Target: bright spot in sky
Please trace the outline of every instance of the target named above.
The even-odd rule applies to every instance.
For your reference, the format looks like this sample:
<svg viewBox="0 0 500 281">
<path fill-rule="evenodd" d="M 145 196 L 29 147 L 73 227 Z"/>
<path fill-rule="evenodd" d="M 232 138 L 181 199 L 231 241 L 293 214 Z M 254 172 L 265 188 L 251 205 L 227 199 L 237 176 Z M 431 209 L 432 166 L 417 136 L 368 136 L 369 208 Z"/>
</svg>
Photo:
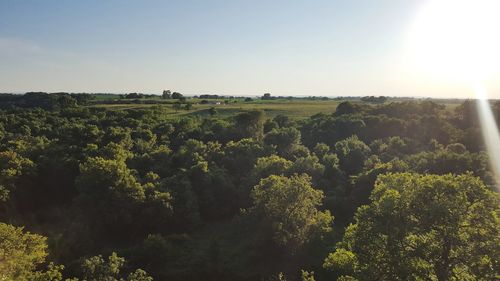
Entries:
<svg viewBox="0 0 500 281">
<path fill-rule="evenodd" d="M 500 0 L 430 0 L 422 8 L 410 33 L 410 52 L 415 66 L 423 72 L 440 79 L 465 80 L 475 87 L 480 124 L 498 189 L 500 189 L 500 134 L 487 99 L 486 82 L 489 78 L 499 71 L 500 61 Z"/>
<path fill-rule="evenodd" d="M 499 70 L 500 62 L 500 0 L 429 0 L 422 7 L 410 32 L 410 53 L 416 68 L 439 79 L 445 79 L 468 80 L 473 83 L 478 80 L 483 80 Z"/>
</svg>

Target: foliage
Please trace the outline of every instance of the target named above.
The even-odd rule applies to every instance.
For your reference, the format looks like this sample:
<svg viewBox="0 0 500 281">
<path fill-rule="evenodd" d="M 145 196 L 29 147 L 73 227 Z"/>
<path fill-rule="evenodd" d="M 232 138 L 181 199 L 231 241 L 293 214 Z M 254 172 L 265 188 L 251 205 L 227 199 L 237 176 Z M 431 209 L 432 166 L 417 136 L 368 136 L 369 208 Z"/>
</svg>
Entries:
<svg viewBox="0 0 500 281">
<path fill-rule="evenodd" d="M 0 223 L 0 278 L 4 280 L 27 280 L 35 270 L 38 265 L 44 262 L 47 252 L 46 238 L 36 234 L 32 234 L 28 232 L 23 232 L 23 228 L 19 228 L 4 223 Z"/>
<path fill-rule="evenodd" d="M 126 278 L 122 278 L 120 273 L 123 266 L 125 262 L 125 259 L 120 257 L 114 252 L 108 257 L 107 263 L 101 255 L 88 258 L 83 261 L 82 265 L 83 277 L 83 281 L 149 281 L 153 280 L 144 270 L 138 269 L 130 273 Z"/>
<path fill-rule="evenodd" d="M 342 242 L 338 244 L 335 252 L 329 255 L 325 262 L 324 266 L 355 277 L 360 280 L 493 280 L 498 272 L 499 242 L 500 226 L 498 222 L 498 209 L 499 199 L 498 195 L 488 190 L 479 179 L 468 174 L 458 176 L 448 175 L 439 176 L 403 173 L 382 175 L 378 179 L 371 197 L 372 204 L 358 208 L 355 223 L 349 226 Z"/>
<path fill-rule="evenodd" d="M 495 189 L 487 154 L 484 149 L 474 101 L 444 103 L 437 100 L 404 100 L 377 97 L 328 99 L 269 96 L 266 100 L 210 95 L 190 98 L 165 90 L 162 96 L 135 93 L 120 96 L 105 94 L 30 93 L 23 95 L 0 95 L 0 213 L 1 229 L 0 269 L 19 275 L 14 280 L 105 280 L 270 280 L 274 277 L 291 280 L 366 280 L 379 279 L 398 280 L 387 265 L 397 261 L 397 274 L 407 274 L 403 279 L 438 278 L 439 246 L 450 240 L 454 247 L 448 260 L 454 270 L 448 279 L 489 280 L 498 275 L 497 229 L 499 224 L 490 191 Z M 498 120 L 500 106 L 498 102 L 492 108 Z M 209 109 L 224 98 L 224 105 Z M 88 259 L 85 271 L 79 264 Z M 322 269 L 322 263 L 335 271 Z"/>
<path fill-rule="evenodd" d="M 289 158 L 296 147 L 299 143 L 301 138 L 300 133 L 297 129 L 293 128 L 282 128 L 280 129 L 274 129 L 265 135 L 264 141 L 266 144 L 275 146 L 277 151 L 278 155 Z"/>
<path fill-rule="evenodd" d="M 331 225 L 333 218 L 328 211 L 319 211 L 317 207 L 320 207 L 323 196 L 322 191 L 313 189 L 310 182 L 311 178 L 305 174 L 300 175 L 294 175 L 290 178 L 282 176 L 272 175 L 267 178 L 261 180 L 259 184 L 254 187 L 251 195 L 254 202 L 254 206 L 252 210 L 255 214 L 262 217 L 272 233 L 272 238 L 274 242 L 292 252 L 296 250 L 305 243 L 306 243 L 317 234 L 322 234 L 331 231 Z"/>
<path fill-rule="evenodd" d="M 9 193 L 15 190 L 17 183 L 21 178 L 29 176 L 33 171 L 35 167 L 34 163 L 30 159 L 22 157 L 15 152 L 11 150 L 0 152 L 0 167 L 2 168 L 0 171 L 0 201 L 8 201 Z"/>
<path fill-rule="evenodd" d="M 335 151 L 340 161 L 340 168 L 350 175 L 359 173 L 362 170 L 364 162 L 366 161 L 371 152 L 370 148 L 356 136 L 351 137 L 346 139 L 338 142 L 335 145 Z"/>
</svg>

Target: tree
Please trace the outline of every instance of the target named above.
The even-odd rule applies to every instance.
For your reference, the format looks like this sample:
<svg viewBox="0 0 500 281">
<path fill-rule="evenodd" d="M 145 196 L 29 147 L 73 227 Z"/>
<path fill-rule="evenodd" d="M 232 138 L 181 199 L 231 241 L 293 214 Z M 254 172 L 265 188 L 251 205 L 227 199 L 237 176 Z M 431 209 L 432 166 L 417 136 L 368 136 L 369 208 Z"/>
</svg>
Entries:
<svg viewBox="0 0 500 281">
<path fill-rule="evenodd" d="M 289 117 L 285 115 L 281 114 L 279 114 L 273 118 L 273 121 L 277 123 L 277 124 L 280 128 L 285 127 L 287 127 L 293 124 L 293 122 L 291 122 Z"/>
<path fill-rule="evenodd" d="M 4 223 L 0 223 L 0 280 L 27 280 L 33 273 L 38 265 L 44 262 L 47 255 L 47 251 L 46 238 L 42 236 L 23 231 L 23 228 L 16 227 Z"/>
<path fill-rule="evenodd" d="M 251 210 L 255 214 L 263 219 L 264 224 L 266 225 L 274 243 L 293 253 L 304 244 L 311 240 L 317 235 L 321 235 L 327 232 L 331 231 L 331 225 L 333 218 L 328 211 L 319 211 L 323 197 L 322 191 L 314 189 L 311 185 L 311 178 L 305 174 L 289 177 L 273 175 L 261 180 L 260 183 L 253 188 L 251 195 L 254 205 Z"/>
<path fill-rule="evenodd" d="M 498 223 L 499 195 L 489 190 L 480 179 L 469 174 L 459 175 L 424 175 L 405 173 L 380 175 L 371 196 L 371 203 L 359 208 L 355 217 L 355 223 L 347 228 L 342 242 L 337 245 L 337 249 L 326 258 L 324 266 L 344 275 L 364 280 L 495 280 L 500 269 L 498 262 L 500 253 L 500 224 Z"/>
<path fill-rule="evenodd" d="M 62 265 L 56 265 L 52 262 L 48 264 L 47 269 L 46 271 L 38 271 L 34 272 L 29 276 L 28 280 L 31 281 L 62 281 L 63 277 L 62 271 L 64 270 L 64 266 Z M 78 278 L 71 278 L 69 279 L 67 278 L 63 281 L 78 281 Z"/>
<path fill-rule="evenodd" d="M 264 113 L 263 111 L 256 110 L 252 110 L 252 111 L 241 113 L 235 116 L 235 128 L 240 139 L 241 138 L 254 138 L 258 140 L 262 140 L 263 135 Z"/>
<path fill-rule="evenodd" d="M 174 104 L 173 102 L 172 108 L 177 112 L 181 107 L 181 103 L 179 102 L 175 102 Z"/>
<path fill-rule="evenodd" d="M 335 145 L 335 151 L 340 161 L 340 165 L 341 169 L 347 173 L 348 175 L 352 175 L 360 172 L 363 168 L 364 162 L 369 156 L 371 152 L 370 148 L 355 135 L 354 136 L 338 142 Z"/>
<path fill-rule="evenodd" d="M 302 157 L 297 158 L 293 164 L 290 169 L 292 173 L 302 174 L 303 173 L 307 174 L 312 177 L 314 184 L 318 183 L 318 181 L 323 175 L 325 170 L 325 166 L 320 163 L 318 157 L 314 155 L 310 156 Z"/>
<path fill-rule="evenodd" d="M 125 263 L 125 259 L 118 256 L 114 251 L 108 258 L 107 263 L 101 255 L 88 258 L 82 264 L 82 269 L 84 277 L 83 281 L 149 281 L 153 281 L 153 278 L 148 275 L 144 270 L 138 269 L 131 273 L 127 275 L 121 274 L 121 270 Z M 122 278 L 126 276 L 126 279 Z"/>
<path fill-rule="evenodd" d="M 217 114 L 217 110 L 213 107 L 211 107 L 208 111 L 208 112 L 210 115 L 211 116 L 215 116 Z"/>
<path fill-rule="evenodd" d="M 183 98 L 183 95 L 182 94 L 177 92 L 173 92 L 171 95 L 171 98 L 174 99 L 179 99 Z"/>
<path fill-rule="evenodd" d="M 269 93 L 265 93 L 262 97 L 261 99 L 264 100 L 271 100 L 272 98 L 271 99 L 271 94 Z"/>
<path fill-rule="evenodd" d="M 252 172 L 253 177 L 257 183 L 260 179 L 265 178 L 271 175 L 285 175 L 292 166 L 293 162 L 280 157 L 276 155 L 271 156 L 258 158 Z"/>
<path fill-rule="evenodd" d="M 142 94 L 138 93 L 128 93 L 130 94 L 126 94 L 125 97 L 127 99 L 135 99 L 142 98 L 143 96 Z"/>
<path fill-rule="evenodd" d="M 73 97 L 67 93 L 56 93 L 50 94 L 43 92 L 28 92 L 23 95 L 2 94 L 0 97 L 0 108 L 8 108 L 11 106 L 26 108 L 39 108 L 47 110 L 67 109 L 68 108 L 75 107 L 77 104 L 77 100 Z"/>
<path fill-rule="evenodd" d="M 37 281 L 59 281 L 63 280 L 62 273 L 64 266 L 60 265 L 49 264 L 46 271 L 35 271 L 44 262 L 47 255 L 47 249 L 46 238 L 42 236 L 23 231 L 23 228 L 15 227 L 11 225 L 0 223 L 0 280 Z M 126 260 L 120 257 L 113 252 L 106 263 L 100 255 L 89 258 L 84 261 L 81 266 L 84 279 L 81 281 L 154 281 L 145 271 L 138 269 L 127 275 L 121 274 L 121 270 Z M 78 281 L 77 277 L 65 281 Z"/>
<path fill-rule="evenodd" d="M 359 105 L 351 103 L 352 102 L 347 101 L 345 102 L 343 102 L 338 105 L 334 114 L 336 116 L 338 116 L 346 114 L 353 114 L 358 113 L 361 111 L 361 107 Z"/>
<path fill-rule="evenodd" d="M 266 134 L 274 129 L 278 128 L 278 124 L 272 120 L 271 119 L 267 119 L 264 124 L 264 129 L 263 127 L 264 134 Z"/>
<path fill-rule="evenodd" d="M 405 157 L 405 162 L 407 162 L 409 166 L 409 170 L 420 173 L 445 174 L 449 173 L 460 174 L 465 173 L 469 171 L 480 177 L 486 184 L 493 184 L 494 179 L 489 171 L 487 155 L 460 151 L 456 152 L 454 150 L 456 149 L 452 146 L 446 149 L 439 147 L 434 151 L 427 151 L 414 154 Z"/>
<path fill-rule="evenodd" d="M 55 94 L 51 94 L 54 95 L 58 98 L 55 99 L 57 104 L 57 108 L 61 109 L 65 109 L 77 106 L 77 100 L 73 97 L 67 93 L 59 93 Z"/>
<path fill-rule="evenodd" d="M 265 136 L 264 141 L 266 144 L 275 146 L 277 151 L 280 156 L 289 157 L 294 149 L 300 142 L 300 131 L 292 127 L 288 128 L 274 129 Z"/>
<path fill-rule="evenodd" d="M 454 144 L 450 144 L 445 148 L 448 150 L 458 154 L 463 154 L 467 152 L 467 150 L 465 146 L 463 144 L 459 143 L 452 143 Z"/>
<path fill-rule="evenodd" d="M 317 143 L 314 148 L 313 150 L 317 157 L 321 159 L 330 152 L 330 147 L 327 145 L 323 143 Z"/>
<path fill-rule="evenodd" d="M 87 161 L 80 165 L 80 174 L 77 180 L 77 187 L 82 196 L 91 197 L 92 199 L 105 198 L 108 196 L 115 196 L 122 199 L 127 198 L 133 198 L 137 200 L 141 200 L 145 198 L 144 192 L 140 184 L 133 175 L 131 171 L 127 167 L 123 159 L 118 160 L 106 159 L 99 157 L 92 158 L 89 158 Z"/>
<path fill-rule="evenodd" d="M 360 100 L 365 102 L 380 103 L 385 103 L 383 102 L 387 101 L 387 97 L 383 96 L 376 97 L 374 96 L 364 96 L 366 97 L 362 97 Z"/>
<path fill-rule="evenodd" d="M 21 156 L 15 152 L 10 150 L 1 152 L 0 153 L 0 204 L 3 201 L 7 201 L 9 197 L 9 194 L 15 190 L 17 186 L 17 182 L 22 178 L 26 179 L 26 176 L 34 173 L 35 165 L 30 159 L 25 158 Z"/>
<path fill-rule="evenodd" d="M 335 117 L 323 114 L 315 114 L 301 126 L 302 142 L 309 147 L 314 147 L 319 141 L 332 147 L 338 141 L 352 136 L 357 135 L 366 130 L 366 124 L 360 115 L 342 115 Z"/>
<path fill-rule="evenodd" d="M 62 272 L 64 266 L 51 263 L 47 264 L 47 270 L 37 270 L 44 262 L 48 254 L 47 249 L 46 237 L 28 232 L 25 232 L 22 227 L 17 227 L 0 222 L 0 280 L 33 281 L 63 281 Z M 79 281 L 73 277 L 72 279 L 64 279 L 67 281 Z M 144 281 L 139 279 L 136 281 Z M 143 280 L 146 281 L 153 281 L 151 280 Z"/>
<path fill-rule="evenodd" d="M 162 231 L 171 213 L 171 195 L 159 188 L 158 183 L 147 181 L 143 184 L 135 177 L 134 172 L 127 167 L 124 159 L 105 159 L 101 157 L 92 157 L 80 165 L 80 174 L 76 179 L 76 184 L 79 194 L 76 200 L 89 221 L 95 227 L 95 231 L 103 239 L 117 235 L 123 239 L 134 238 L 150 231 Z"/>
<path fill-rule="evenodd" d="M 454 110 L 456 117 L 458 125 L 463 129 L 468 128 L 479 125 L 479 118 L 478 120 L 479 115 L 478 114 L 476 102 L 473 100 L 465 100 L 462 104 L 458 105 Z"/>
<path fill-rule="evenodd" d="M 246 138 L 248 139 L 242 139 L 236 142 L 230 141 L 224 148 L 225 156 L 223 160 L 223 165 L 234 177 L 238 178 L 246 174 L 251 170 L 255 163 L 256 159 L 264 155 L 264 149 L 260 143 L 256 140 Z"/>
<path fill-rule="evenodd" d="M 170 99 L 172 98 L 172 94 L 170 90 L 164 90 L 162 94 L 162 98 L 165 99 Z"/>
</svg>

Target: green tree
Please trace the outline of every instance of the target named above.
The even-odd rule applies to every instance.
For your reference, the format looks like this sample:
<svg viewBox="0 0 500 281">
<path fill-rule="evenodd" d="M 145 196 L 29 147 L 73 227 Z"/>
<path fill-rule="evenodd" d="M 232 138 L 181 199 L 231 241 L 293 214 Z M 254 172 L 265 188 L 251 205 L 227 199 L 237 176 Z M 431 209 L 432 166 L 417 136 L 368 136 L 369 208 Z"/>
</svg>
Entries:
<svg viewBox="0 0 500 281">
<path fill-rule="evenodd" d="M 107 195 L 122 198 L 128 197 L 140 200 L 145 198 L 144 192 L 140 184 L 133 175 L 131 171 L 127 167 L 124 161 L 109 159 L 104 159 L 100 157 L 94 157 L 89 159 L 80 166 L 81 173 L 77 180 L 77 186 L 81 194 L 86 196 L 90 196 L 94 199 L 102 198 L 106 198 Z"/>
<path fill-rule="evenodd" d="M 271 100 L 272 98 L 271 99 L 271 94 L 270 93 L 266 93 L 260 98 L 263 100 Z"/>
<path fill-rule="evenodd" d="M 38 265 L 44 262 L 47 255 L 47 251 L 46 238 L 42 236 L 23 231 L 23 228 L 17 227 L 3 223 L 0 223 L 0 280 L 27 280 L 33 273 Z"/>
<path fill-rule="evenodd" d="M 277 124 L 280 128 L 287 127 L 294 124 L 291 122 L 289 117 L 285 115 L 281 114 L 280 114 L 276 116 L 271 120 L 273 121 L 277 123 Z"/>
<path fill-rule="evenodd" d="M 247 112 L 241 113 L 235 116 L 235 125 L 236 133 L 239 138 L 254 138 L 258 140 L 262 140 L 263 135 L 264 111 L 254 110 Z"/>
<path fill-rule="evenodd" d="M 49 264 L 46 271 L 37 271 L 30 275 L 31 276 L 27 279 L 30 281 L 63 281 L 63 276 L 62 271 L 64 270 L 64 266 L 60 265 L 56 265 L 52 263 L 49 263 Z M 64 279 L 66 281 L 78 281 L 78 278 L 72 278 L 70 279 Z"/>
<path fill-rule="evenodd" d="M 251 211 L 258 216 L 262 216 L 263 221 L 267 226 L 274 242 L 292 253 L 316 236 L 331 231 L 331 226 L 333 218 L 328 211 L 321 211 L 318 209 L 322 203 L 323 195 L 322 191 L 314 189 L 311 185 L 311 178 L 305 174 L 289 177 L 274 175 L 261 180 L 259 184 L 254 187 L 251 194 L 254 204 Z"/>
<path fill-rule="evenodd" d="M 343 102 L 338 105 L 334 114 L 336 116 L 338 116 L 346 114 L 353 114 L 358 113 L 361 111 L 361 107 L 357 104 L 352 103 L 348 101 L 344 101 L 346 102 Z"/>
<path fill-rule="evenodd" d="M 184 96 L 182 94 L 177 92 L 173 92 L 171 95 L 171 98 L 174 99 L 182 99 Z"/>
<path fill-rule="evenodd" d="M 170 99 L 172 98 L 172 94 L 170 90 L 164 90 L 162 94 L 162 98 L 165 99 Z"/>
<path fill-rule="evenodd" d="M 82 209 L 83 213 L 87 215 L 88 222 L 94 226 L 96 234 L 102 239 L 116 235 L 123 239 L 139 236 L 151 231 L 160 231 L 165 228 L 165 223 L 171 215 L 171 197 L 169 193 L 159 188 L 157 184 L 150 181 L 143 184 L 135 177 L 133 171 L 128 168 L 123 160 L 110 160 L 99 157 L 92 157 L 80 165 L 80 175 L 76 178 L 76 183 L 79 194 L 77 201 Z"/>
<path fill-rule="evenodd" d="M 211 116 L 215 116 L 217 113 L 217 109 L 216 111 L 215 107 L 211 107 L 208 111 L 208 112 L 210 115 Z"/>
<path fill-rule="evenodd" d="M 278 128 L 278 124 L 272 120 L 271 119 L 267 119 L 264 124 L 264 133 L 266 134 L 274 129 Z"/>
<path fill-rule="evenodd" d="M 247 139 L 242 139 L 236 142 L 230 141 L 224 148 L 225 156 L 223 162 L 225 167 L 232 175 L 236 177 L 240 177 L 251 171 L 255 163 L 256 159 L 264 155 L 264 149 L 260 143 L 254 139 L 245 138 Z"/>
<path fill-rule="evenodd" d="M 174 103 L 173 103 L 172 107 L 176 112 L 180 109 L 181 109 L 182 104 L 178 101 Z"/>
<path fill-rule="evenodd" d="M 294 149 L 300 142 L 300 133 L 297 129 L 293 128 L 286 128 L 274 129 L 265 135 L 264 141 L 266 144 L 275 146 L 277 151 L 280 156 L 289 157 Z"/>
<path fill-rule="evenodd" d="M 272 156 L 258 158 L 252 172 L 253 178 L 257 182 L 261 179 L 265 178 L 271 175 L 285 175 L 292 166 L 293 162 L 275 155 L 270 155 Z"/>
<path fill-rule="evenodd" d="M 149 276 L 144 270 L 138 269 L 131 273 L 125 276 L 121 272 L 122 268 L 125 263 L 125 259 L 118 256 L 114 251 L 108 258 L 106 262 L 101 255 L 88 258 L 82 264 L 82 269 L 84 277 L 82 281 L 149 281 L 153 281 L 153 278 Z"/>
<path fill-rule="evenodd" d="M 302 157 L 296 159 L 290 169 L 291 173 L 301 174 L 305 173 L 312 177 L 314 185 L 317 185 L 320 178 L 324 175 L 325 167 L 324 165 L 320 163 L 318 157 L 314 155 L 310 156 Z"/>
<path fill-rule="evenodd" d="M 355 135 L 354 136 L 338 142 L 335 145 L 335 151 L 339 159 L 340 163 L 340 167 L 343 171 L 349 175 L 357 174 L 361 171 L 364 165 L 365 160 L 370 156 L 371 151 L 369 147 Z"/>
<path fill-rule="evenodd" d="M 26 176 L 34 172 L 35 164 L 29 159 L 25 158 L 21 156 L 15 152 L 10 150 L 6 151 L 0 152 L 0 202 L 5 201 L 9 198 L 9 193 L 15 190 L 18 181 L 22 178 L 26 179 Z"/>
<path fill-rule="evenodd" d="M 314 148 L 313 150 L 316 155 L 319 159 L 321 159 L 330 152 L 330 147 L 327 145 L 323 143 L 317 143 Z"/>
<path fill-rule="evenodd" d="M 326 260 L 324 266 L 335 270 L 341 274 L 363 280 L 494 280 L 498 277 L 500 250 L 500 225 L 498 220 L 499 196 L 486 188 L 479 178 L 467 174 L 458 176 L 450 175 L 424 175 L 405 173 L 380 175 L 371 196 L 371 204 L 360 207 L 355 215 L 355 223 L 348 227 L 342 241 L 338 244 L 335 252 L 330 254 Z"/>
</svg>

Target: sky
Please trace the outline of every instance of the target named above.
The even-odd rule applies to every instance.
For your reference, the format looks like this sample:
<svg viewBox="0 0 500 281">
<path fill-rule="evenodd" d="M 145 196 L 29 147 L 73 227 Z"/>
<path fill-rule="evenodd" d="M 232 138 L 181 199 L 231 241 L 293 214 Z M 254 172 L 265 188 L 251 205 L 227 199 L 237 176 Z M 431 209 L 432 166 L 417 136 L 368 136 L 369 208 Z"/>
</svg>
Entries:
<svg viewBox="0 0 500 281">
<path fill-rule="evenodd" d="M 416 70 L 407 54 L 408 38 L 411 28 L 425 0 L 320 0 L 269 0 L 265 1 L 257 0 L 184 0 L 172 1 L 149 0 L 145 1 L 119 0 L 54 1 L 0 0 L 0 92 L 48 91 L 125 93 L 130 92 L 154 93 L 158 94 L 167 89 L 187 94 L 259 95 L 268 92 L 274 95 L 360 96 L 373 95 L 450 97 L 473 97 L 474 93 L 466 83 L 457 77 L 450 79 L 440 79 Z M 489 80 L 487 86 L 490 97 L 500 98 L 500 77 L 496 76 Z"/>
</svg>

